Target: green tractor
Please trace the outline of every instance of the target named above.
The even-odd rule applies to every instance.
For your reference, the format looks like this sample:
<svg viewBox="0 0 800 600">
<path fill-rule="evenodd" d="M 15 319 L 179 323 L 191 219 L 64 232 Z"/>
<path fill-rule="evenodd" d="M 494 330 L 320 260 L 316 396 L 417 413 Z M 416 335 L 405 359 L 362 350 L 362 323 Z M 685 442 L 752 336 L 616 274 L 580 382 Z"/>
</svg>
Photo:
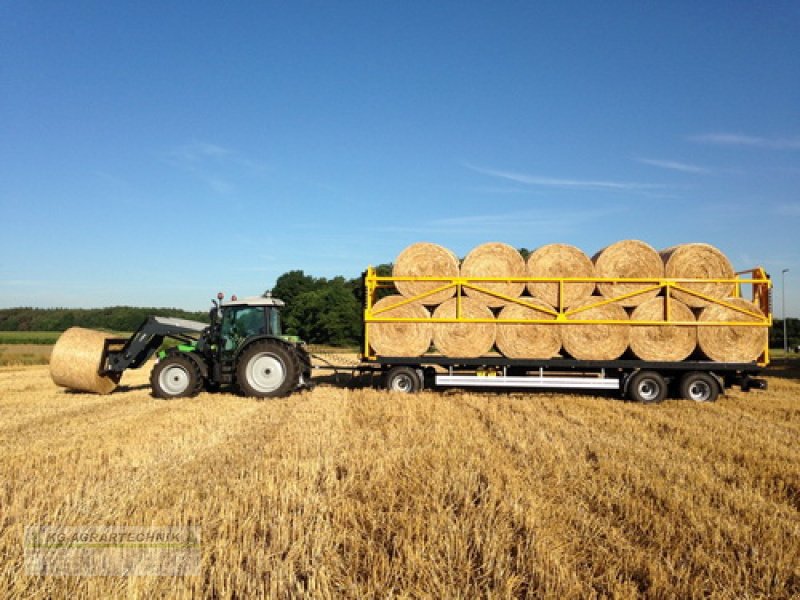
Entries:
<svg viewBox="0 0 800 600">
<path fill-rule="evenodd" d="M 150 316 L 129 339 L 106 340 L 99 375 L 119 378 L 124 370 L 141 366 L 158 351 L 157 362 L 149 378 L 154 396 L 162 398 L 175 398 L 195 395 L 202 390 L 215 391 L 226 385 L 235 385 L 244 395 L 263 398 L 285 396 L 298 389 L 311 387 L 311 360 L 305 344 L 294 336 L 282 335 L 280 309 L 285 304 L 268 293 L 264 296 L 224 301 L 221 292 L 210 313 L 210 325 L 190 320 Z M 176 340 L 178 345 L 158 352 L 165 338 Z"/>
</svg>

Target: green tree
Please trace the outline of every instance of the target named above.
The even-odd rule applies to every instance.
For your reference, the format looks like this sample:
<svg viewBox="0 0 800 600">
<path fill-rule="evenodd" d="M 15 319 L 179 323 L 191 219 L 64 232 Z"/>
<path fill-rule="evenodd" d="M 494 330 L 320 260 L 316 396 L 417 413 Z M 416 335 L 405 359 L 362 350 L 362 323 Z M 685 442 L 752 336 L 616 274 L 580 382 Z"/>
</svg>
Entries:
<svg viewBox="0 0 800 600">
<path fill-rule="evenodd" d="M 290 309 L 297 297 L 302 294 L 319 288 L 321 280 L 305 274 L 303 270 L 293 270 L 283 274 L 277 279 L 274 287 L 271 291 L 273 296 L 284 301 Z"/>
<path fill-rule="evenodd" d="M 284 319 L 288 331 L 299 336 L 307 342 L 337 345 L 352 345 L 357 343 L 361 335 L 361 308 L 347 282 L 342 277 L 327 281 L 317 289 L 305 292 L 296 297 L 290 311 L 286 311 Z"/>
</svg>

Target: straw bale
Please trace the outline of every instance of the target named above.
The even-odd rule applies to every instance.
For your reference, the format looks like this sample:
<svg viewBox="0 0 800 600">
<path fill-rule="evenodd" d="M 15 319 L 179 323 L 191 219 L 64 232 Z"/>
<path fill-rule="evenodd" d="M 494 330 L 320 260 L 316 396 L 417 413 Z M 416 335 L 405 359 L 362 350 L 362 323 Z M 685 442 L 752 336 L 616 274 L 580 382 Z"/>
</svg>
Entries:
<svg viewBox="0 0 800 600">
<path fill-rule="evenodd" d="M 369 343 L 377 355 L 388 356 L 419 356 L 427 352 L 431 344 L 433 330 L 429 311 L 419 303 L 414 302 L 391 309 L 374 316 L 378 318 L 384 317 L 391 318 L 410 318 L 419 319 L 423 322 L 379 323 L 369 323 Z M 373 312 L 392 306 L 407 299 L 400 295 L 392 295 L 381 299 L 373 305 Z"/>
<path fill-rule="evenodd" d="M 534 251 L 529 257 L 527 263 L 527 276 L 532 277 L 595 277 L 594 265 L 589 257 L 577 247 L 566 244 L 556 243 L 543 246 Z M 595 284 L 591 282 L 574 282 L 564 284 L 564 297 L 561 301 L 560 307 L 569 307 L 582 301 L 593 294 Z M 555 307 L 559 306 L 559 284 L 555 282 L 528 282 L 527 287 L 530 294 Z"/>
<path fill-rule="evenodd" d="M 733 279 L 735 275 L 732 265 L 724 253 L 712 245 L 701 243 L 691 243 L 674 246 L 660 252 L 665 265 L 665 275 L 669 278 L 725 279 Z M 735 284 L 729 283 L 699 282 L 695 283 L 687 282 L 678 285 L 715 298 L 724 298 L 732 296 Z M 673 290 L 671 294 L 691 307 L 706 307 L 710 302 L 679 290 Z"/>
<path fill-rule="evenodd" d="M 659 325 L 632 325 L 630 329 L 630 347 L 633 353 L 642 360 L 657 361 L 680 361 L 686 358 L 694 352 L 697 342 L 697 326 Z M 665 321 L 665 297 L 656 297 L 644 302 L 634 309 L 630 317 L 631 321 Z M 670 321 L 695 321 L 694 313 L 681 301 L 671 298 L 669 302 Z"/>
<path fill-rule="evenodd" d="M 735 326 L 722 325 L 716 326 L 698 327 L 698 343 L 701 350 L 709 359 L 721 362 L 750 362 L 758 359 L 767 344 L 768 331 L 766 326 Z M 718 304 L 712 304 L 703 309 L 698 319 L 699 323 L 718 321 L 726 322 L 757 321 L 758 317 L 748 315 Z M 723 301 L 738 308 L 750 311 L 764 317 L 762 312 L 755 304 L 740 298 L 727 298 Z"/>
<path fill-rule="evenodd" d="M 394 277 L 440 277 L 454 278 L 459 276 L 459 262 L 457 257 L 452 251 L 433 243 L 421 242 L 410 245 L 401 252 L 395 260 L 392 273 Z M 444 281 L 417 282 L 413 281 L 399 281 L 394 283 L 398 291 L 406 297 L 414 297 L 429 292 L 446 284 Z M 425 305 L 437 305 L 455 295 L 455 287 L 439 292 L 421 300 Z"/>
<path fill-rule="evenodd" d="M 562 326 L 562 337 L 563 349 L 571 356 L 576 359 L 587 360 L 612 360 L 621 356 L 627 350 L 630 334 L 630 326 L 618 324 L 576 324 Z M 587 309 L 572 315 L 568 316 L 568 320 L 628 320 L 628 316 L 625 310 L 619 304 L 613 303 Z M 601 296 L 593 296 L 577 305 L 573 309 L 583 308 L 604 300 Z"/>
<path fill-rule="evenodd" d="M 508 358 L 528 358 L 545 359 L 557 356 L 561 347 L 561 338 L 559 326 L 555 324 L 503 324 L 502 320 L 528 319 L 535 320 L 550 319 L 554 320 L 555 316 L 546 312 L 525 306 L 510 303 L 501 310 L 498 319 L 496 344 L 499 351 Z M 537 299 L 522 297 L 526 303 L 553 310 L 553 308 Z"/>
<path fill-rule="evenodd" d="M 596 276 L 600 278 L 651 278 L 658 279 L 664 277 L 664 265 L 658 252 L 646 243 L 638 240 L 624 240 L 615 243 L 599 251 L 593 258 Z M 656 285 L 657 281 L 651 283 L 599 283 L 597 287 L 600 294 L 608 298 L 614 298 Z M 630 307 L 638 305 L 659 294 L 659 290 L 655 290 L 620 301 L 621 305 Z"/>
<path fill-rule="evenodd" d="M 58 385 L 70 389 L 101 394 L 111 393 L 117 386 L 120 377 L 99 376 L 99 372 L 105 340 L 114 336 L 102 332 L 76 327 L 72 327 L 64 332 L 58 339 L 52 351 L 50 362 L 50 372 L 52 380 Z"/>
<path fill-rule="evenodd" d="M 433 323 L 433 342 L 438 352 L 446 356 L 464 358 L 481 356 L 489 352 L 494 345 L 496 332 L 496 323 Z M 488 307 L 479 301 L 469 297 L 461 297 L 461 316 L 465 318 L 484 319 L 494 319 L 494 315 Z M 436 308 L 433 314 L 433 319 L 456 318 L 457 297 L 446 301 Z"/>
<path fill-rule="evenodd" d="M 519 251 L 507 244 L 496 242 L 489 242 L 476 247 L 465 258 L 461 266 L 461 276 L 466 278 L 477 277 L 499 277 L 522 278 L 526 277 L 526 264 Z M 473 282 L 476 286 L 514 298 L 519 297 L 525 288 L 525 282 Z M 487 306 L 495 308 L 504 306 L 507 302 L 500 298 L 465 287 L 465 292 L 468 296 L 479 300 Z"/>
</svg>

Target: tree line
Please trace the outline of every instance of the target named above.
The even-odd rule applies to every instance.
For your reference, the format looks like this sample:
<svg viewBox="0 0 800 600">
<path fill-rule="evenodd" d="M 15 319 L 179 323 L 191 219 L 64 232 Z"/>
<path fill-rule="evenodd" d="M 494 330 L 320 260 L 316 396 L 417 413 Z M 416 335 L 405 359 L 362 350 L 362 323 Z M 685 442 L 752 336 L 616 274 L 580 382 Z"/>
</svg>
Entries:
<svg viewBox="0 0 800 600">
<path fill-rule="evenodd" d="M 120 332 L 135 331 L 148 316 L 170 316 L 206 322 L 209 322 L 208 312 L 196 312 L 173 308 L 115 306 L 95 309 L 41 308 L 16 308 L 0 309 L 0 331 L 62 331 L 74 326 Z"/>
</svg>

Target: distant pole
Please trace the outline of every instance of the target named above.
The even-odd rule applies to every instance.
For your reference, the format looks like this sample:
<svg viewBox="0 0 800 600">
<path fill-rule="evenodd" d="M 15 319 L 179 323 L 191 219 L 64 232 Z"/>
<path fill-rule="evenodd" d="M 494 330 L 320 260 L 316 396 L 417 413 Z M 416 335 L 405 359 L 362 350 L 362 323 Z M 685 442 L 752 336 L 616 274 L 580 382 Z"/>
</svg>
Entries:
<svg viewBox="0 0 800 600">
<path fill-rule="evenodd" d="M 784 358 L 788 357 L 787 325 L 786 320 L 785 293 L 785 274 L 790 270 L 786 268 L 781 271 L 782 279 L 782 314 L 783 326 Z"/>
</svg>

